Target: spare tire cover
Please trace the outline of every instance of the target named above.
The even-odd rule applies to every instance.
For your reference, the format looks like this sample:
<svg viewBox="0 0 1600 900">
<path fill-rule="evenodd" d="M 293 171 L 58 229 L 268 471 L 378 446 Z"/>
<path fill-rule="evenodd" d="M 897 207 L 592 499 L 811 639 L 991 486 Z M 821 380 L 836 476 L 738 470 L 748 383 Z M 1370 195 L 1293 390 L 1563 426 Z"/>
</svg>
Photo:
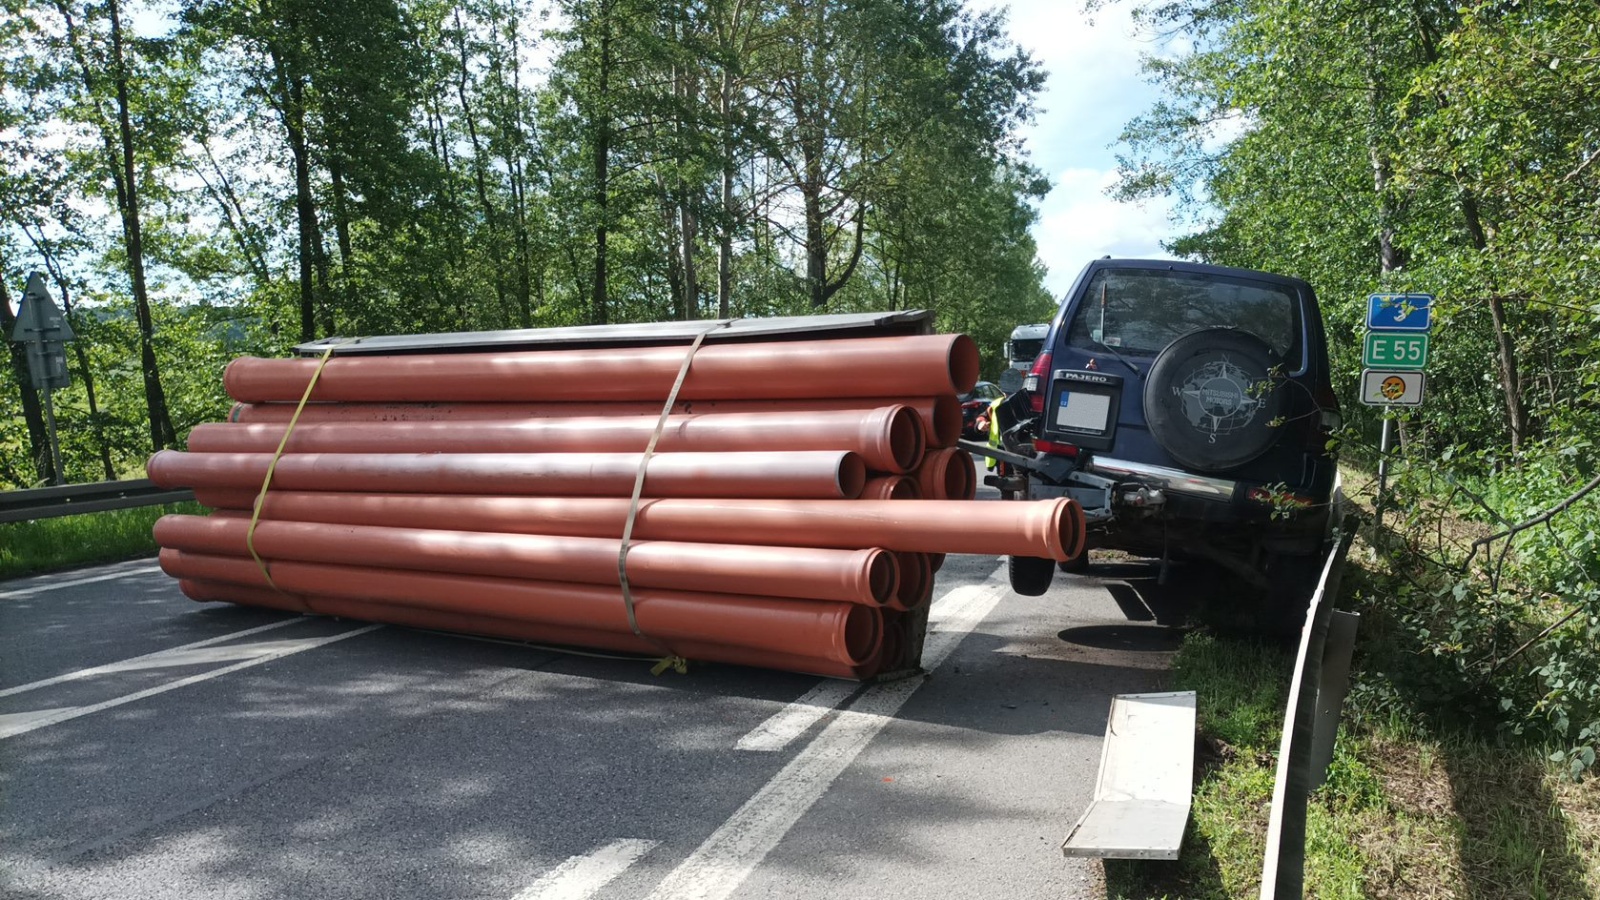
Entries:
<svg viewBox="0 0 1600 900">
<path fill-rule="evenodd" d="M 1143 395 L 1145 418 L 1153 438 L 1179 464 L 1198 471 L 1215 472 L 1241 466 L 1263 454 L 1282 433 L 1278 420 L 1285 401 L 1279 384 L 1271 378 L 1280 360 L 1261 339 L 1238 329 L 1221 327 L 1197 330 L 1179 337 L 1159 353 L 1146 376 Z"/>
</svg>

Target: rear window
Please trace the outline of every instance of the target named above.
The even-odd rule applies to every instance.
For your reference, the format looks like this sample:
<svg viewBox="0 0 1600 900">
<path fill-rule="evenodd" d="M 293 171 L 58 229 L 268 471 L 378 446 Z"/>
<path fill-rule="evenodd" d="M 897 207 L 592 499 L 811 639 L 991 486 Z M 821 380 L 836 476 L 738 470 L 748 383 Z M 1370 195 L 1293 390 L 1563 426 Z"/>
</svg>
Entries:
<svg viewBox="0 0 1600 900">
<path fill-rule="evenodd" d="M 1043 338 L 1037 339 L 1017 339 L 1012 342 L 1012 359 L 1016 361 L 1033 360 L 1041 352 L 1044 343 Z"/>
<path fill-rule="evenodd" d="M 1096 272 L 1080 302 L 1068 334 L 1069 346 L 1092 351 L 1108 347 L 1120 353 L 1154 355 L 1180 336 L 1201 328 L 1223 326 L 1243 330 L 1263 340 L 1280 358 L 1296 366 L 1300 358 L 1298 301 L 1293 291 L 1273 284 L 1216 275 L 1155 270 L 1105 270 Z"/>
</svg>

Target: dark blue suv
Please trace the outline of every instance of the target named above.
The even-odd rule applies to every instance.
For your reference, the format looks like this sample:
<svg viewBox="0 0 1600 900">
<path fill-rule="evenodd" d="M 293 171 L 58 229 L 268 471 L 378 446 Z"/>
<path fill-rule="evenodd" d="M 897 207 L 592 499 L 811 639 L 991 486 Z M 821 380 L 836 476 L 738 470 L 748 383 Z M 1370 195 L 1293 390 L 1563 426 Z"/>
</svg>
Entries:
<svg viewBox="0 0 1600 900">
<path fill-rule="evenodd" d="M 1236 574 L 1266 597 L 1268 614 L 1281 610 L 1291 619 L 1303 612 L 1328 530 L 1337 473 L 1329 432 L 1339 424 L 1339 407 L 1332 389 L 1325 333 L 1315 294 L 1306 282 L 1276 274 L 1185 262 L 1106 258 L 1084 268 L 1051 325 L 1044 348 L 1000 423 L 1011 432 L 1003 447 L 1034 460 L 1009 488 L 1026 497 L 1073 496 L 1083 504 L 1091 524 L 1089 545 L 1149 556 L 1208 560 Z M 1039 595 L 1048 588 L 1056 566 L 1047 560 L 1012 558 L 1011 583 L 1020 594 Z"/>
</svg>

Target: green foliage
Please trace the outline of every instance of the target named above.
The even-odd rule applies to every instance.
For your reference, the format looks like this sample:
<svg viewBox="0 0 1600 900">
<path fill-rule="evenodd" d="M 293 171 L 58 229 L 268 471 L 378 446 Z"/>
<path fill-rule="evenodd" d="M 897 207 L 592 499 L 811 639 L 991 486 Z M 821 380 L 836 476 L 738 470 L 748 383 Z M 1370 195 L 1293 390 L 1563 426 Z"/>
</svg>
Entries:
<svg viewBox="0 0 1600 900">
<path fill-rule="evenodd" d="M 148 423 L 169 417 L 176 434 L 225 412 L 220 367 L 238 353 L 279 354 L 302 338 L 928 307 L 941 328 L 973 334 L 993 375 L 1001 343 L 1015 324 L 1045 319 L 1052 308 L 1029 232 L 1044 184 L 1016 141 L 1044 78 L 1034 62 L 1007 42 L 1002 19 L 953 1 L 734 0 L 667 4 L 622 0 L 355 0 L 343 4 L 301 0 L 0 0 L 0 77 L 0 123 L 0 283 L 14 286 L 41 270 L 74 317 L 73 386 L 55 394 L 69 479 L 135 474 L 158 434 Z M 19 485 L 38 481 L 43 415 L 8 403 L 0 424 L 0 480 Z M 124 186 L 138 198 L 143 241 L 127 240 Z M 9 368 L 0 373 L 4 397 L 36 397 Z M 120 183 L 125 109 L 134 180 Z M 134 272 L 142 272 L 150 314 L 141 314 Z M 113 47 L 113 14 L 121 19 L 121 56 Z"/>
<path fill-rule="evenodd" d="M 1346 426 L 1344 451 L 1374 460 L 1382 413 L 1350 402 L 1360 370 L 1366 294 L 1378 291 L 1421 291 L 1437 295 L 1426 406 L 1394 415 L 1397 446 L 1386 520 L 1400 540 L 1379 534 L 1398 576 L 1381 601 L 1395 606 L 1394 631 L 1383 639 L 1408 650 L 1397 665 L 1410 696 L 1374 697 L 1374 703 L 1409 704 L 1536 745 L 1551 743 L 1574 774 L 1591 768 L 1600 738 L 1600 514 L 1588 485 L 1596 464 L 1591 436 L 1600 431 L 1600 311 L 1592 287 L 1600 273 L 1600 148 L 1594 123 L 1600 120 L 1600 6 L 1563 0 L 1386 5 L 1347 0 L 1183 0 L 1141 4 L 1144 22 L 1188 39 L 1191 50 L 1148 60 L 1148 72 L 1166 96 L 1125 130 L 1123 196 L 1174 195 L 1187 202 L 1199 228 L 1171 246 L 1185 256 L 1300 275 L 1319 289 Z"/>
</svg>

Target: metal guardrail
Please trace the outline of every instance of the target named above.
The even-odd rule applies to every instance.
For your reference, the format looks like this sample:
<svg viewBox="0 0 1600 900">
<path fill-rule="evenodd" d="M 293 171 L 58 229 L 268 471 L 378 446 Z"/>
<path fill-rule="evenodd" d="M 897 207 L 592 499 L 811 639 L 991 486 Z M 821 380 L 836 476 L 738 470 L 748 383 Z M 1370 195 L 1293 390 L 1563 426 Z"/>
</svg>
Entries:
<svg viewBox="0 0 1600 900">
<path fill-rule="evenodd" d="M 1348 673 L 1359 615 L 1332 609 L 1343 567 L 1354 533 L 1345 531 L 1330 550 L 1302 632 L 1285 716 L 1268 831 L 1260 894 L 1261 900 L 1298 900 L 1304 896 L 1304 868 L 1307 807 L 1310 793 L 1323 783 L 1331 759 L 1342 706 L 1348 686 Z"/>
<path fill-rule="evenodd" d="M 162 488 L 147 479 L 134 479 L 0 492 L 0 524 L 110 510 L 134 508 L 193 500 L 193 491 Z"/>
</svg>

